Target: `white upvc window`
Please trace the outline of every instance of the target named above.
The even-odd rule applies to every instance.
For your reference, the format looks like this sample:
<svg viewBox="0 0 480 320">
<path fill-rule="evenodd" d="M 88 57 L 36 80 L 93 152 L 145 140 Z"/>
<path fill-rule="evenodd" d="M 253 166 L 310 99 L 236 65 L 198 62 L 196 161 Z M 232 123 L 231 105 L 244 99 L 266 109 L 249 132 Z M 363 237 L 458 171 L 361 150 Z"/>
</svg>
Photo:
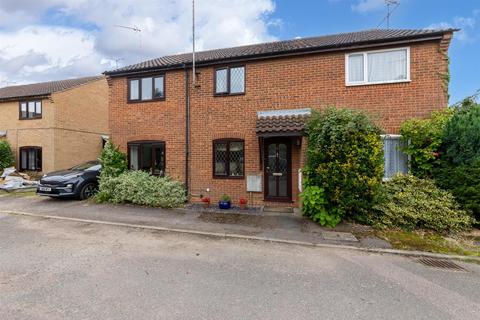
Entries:
<svg viewBox="0 0 480 320">
<path fill-rule="evenodd" d="M 408 155 L 401 150 L 406 147 L 407 143 L 401 139 L 401 135 L 381 135 L 382 140 L 383 144 L 384 154 L 384 180 L 389 180 L 397 174 L 407 174 L 409 171 L 409 159 Z"/>
<path fill-rule="evenodd" d="M 345 55 L 345 77 L 347 86 L 364 85 L 389 83 L 410 82 L 410 47 L 404 48 L 400 48 L 350 53 Z"/>
</svg>

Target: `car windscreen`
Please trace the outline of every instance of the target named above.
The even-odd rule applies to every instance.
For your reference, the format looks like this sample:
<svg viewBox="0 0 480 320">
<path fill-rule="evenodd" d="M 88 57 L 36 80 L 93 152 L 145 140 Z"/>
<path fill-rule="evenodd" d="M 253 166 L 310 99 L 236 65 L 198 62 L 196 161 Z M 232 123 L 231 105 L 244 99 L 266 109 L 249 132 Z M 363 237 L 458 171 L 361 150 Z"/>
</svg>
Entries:
<svg viewBox="0 0 480 320">
<path fill-rule="evenodd" d="M 90 161 L 73 167 L 69 170 L 87 171 L 96 171 L 100 170 L 101 165 L 100 164 L 98 161 Z"/>
</svg>

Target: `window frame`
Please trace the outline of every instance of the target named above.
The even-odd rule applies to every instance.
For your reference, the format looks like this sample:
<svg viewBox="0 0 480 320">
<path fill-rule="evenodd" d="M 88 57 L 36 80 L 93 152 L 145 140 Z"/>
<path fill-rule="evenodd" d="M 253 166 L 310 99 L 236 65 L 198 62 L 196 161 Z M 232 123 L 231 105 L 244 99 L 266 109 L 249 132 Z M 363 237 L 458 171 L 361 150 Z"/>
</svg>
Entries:
<svg viewBox="0 0 480 320">
<path fill-rule="evenodd" d="M 135 169 L 131 169 L 131 157 L 130 146 L 138 146 L 138 163 L 140 167 L 142 162 L 143 156 L 142 147 L 145 145 L 150 145 L 152 150 L 154 146 L 162 146 L 164 155 L 163 168 L 163 175 L 154 175 L 153 173 L 149 172 L 150 175 L 158 176 L 162 177 L 166 176 L 167 159 L 166 146 L 166 142 L 161 140 L 140 140 L 136 141 L 131 141 L 127 143 L 127 162 L 129 170 L 136 171 Z M 155 159 L 153 150 L 152 151 L 152 156 L 151 160 L 153 165 Z M 137 169 L 140 170 L 142 169 Z"/>
<path fill-rule="evenodd" d="M 245 179 L 245 140 L 237 138 L 223 138 L 219 139 L 212 140 L 212 175 L 213 179 Z M 230 144 L 232 143 L 239 142 L 243 144 L 243 151 L 242 176 L 232 176 L 230 172 Z M 215 170 L 216 166 L 215 155 L 216 148 L 216 144 L 219 144 L 224 142 L 227 146 L 226 155 L 226 169 L 227 175 L 217 175 Z"/>
<path fill-rule="evenodd" d="M 166 100 L 166 73 L 158 74 L 154 74 L 139 76 L 131 77 L 127 78 L 127 101 L 129 104 L 134 103 L 145 103 L 157 101 L 162 101 Z M 147 78 L 152 78 L 152 99 L 142 100 L 142 79 Z M 155 92 L 155 78 L 163 78 L 163 96 L 156 98 L 153 96 Z M 131 82 L 136 80 L 138 81 L 139 95 L 139 99 L 131 99 Z"/>
<path fill-rule="evenodd" d="M 31 120 L 42 119 L 43 113 L 43 104 L 41 99 L 36 99 L 34 100 L 21 100 L 20 99 L 18 109 L 19 107 L 19 120 Z M 29 116 L 28 107 L 29 107 L 29 103 L 34 103 L 34 116 L 32 117 Z M 23 117 L 21 108 L 23 103 L 27 104 L 26 105 L 26 117 Z M 41 114 L 36 113 L 36 104 L 40 103 Z"/>
<path fill-rule="evenodd" d="M 410 47 L 401 47 L 397 48 L 393 48 L 377 50 L 361 51 L 346 53 L 345 56 L 345 84 L 347 87 L 356 86 L 374 85 L 383 84 L 406 83 L 411 82 L 411 66 L 410 51 Z M 406 79 L 382 81 L 378 81 L 368 82 L 368 54 L 373 53 L 381 53 L 399 51 L 403 50 L 407 51 L 406 52 L 407 74 Z M 363 55 L 363 63 L 364 67 L 363 74 L 363 81 L 359 82 L 351 82 L 349 79 L 349 57 L 353 55 L 359 55 Z"/>
<path fill-rule="evenodd" d="M 36 172 L 42 172 L 43 162 L 42 147 L 36 146 L 23 146 L 19 148 L 19 155 L 18 170 L 21 172 L 29 172 L 27 171 Z M 35 169 L 30 169 L 29 162 L 28 152 L 34 149 L 36 153 L 36 157 L 35 162 L 37 162 L 35 166 Z M 22 151 L 26 151 L 27 153 L 26 165 L 26 169 L 22 168 L 22 164 L 23 160 Z M 40 166 L 37 166 L 39 162 Z"/>
<path fill-rule="evenodd" d="M 215 97 L 232 96 L 246 95 L 247 86 L 246 79 L 246 65 L 242 64 L 238 65 L 236 65 L 222 66 L 214 68 L 213 79 L 213 93 Z M 244 72 L 244 84 L 243 88 L 244 88 L 243 92 L 241 92 L 231 93 L 231 69 L 235 69 L 236 68 L 243 68 Z M 217 71 L 221 70 L 225 70 L 226 69 L 227 71 L 227 91 L 225 92 L 217 93 L 216 88 L 217 90 Z"/>
</svg>

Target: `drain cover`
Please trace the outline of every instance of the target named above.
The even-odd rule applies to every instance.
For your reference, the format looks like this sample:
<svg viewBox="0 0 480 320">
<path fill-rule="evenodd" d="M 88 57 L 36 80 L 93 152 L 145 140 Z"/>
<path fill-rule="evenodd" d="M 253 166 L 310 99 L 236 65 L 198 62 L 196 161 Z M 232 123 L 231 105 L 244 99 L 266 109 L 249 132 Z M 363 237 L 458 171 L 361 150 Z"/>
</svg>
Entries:
<svg viewBox="0 0 480 320">
<path fill-rule="evenodd" d="M 421 258 L 417 261 L 429 267 L 441 269 L 444 269 L 458 271 L 463 271 L 465 272 L 468 271 L 459 265 L 451 261 L 445 260 L 434 259 L 426 258 Z"/>
</svg>

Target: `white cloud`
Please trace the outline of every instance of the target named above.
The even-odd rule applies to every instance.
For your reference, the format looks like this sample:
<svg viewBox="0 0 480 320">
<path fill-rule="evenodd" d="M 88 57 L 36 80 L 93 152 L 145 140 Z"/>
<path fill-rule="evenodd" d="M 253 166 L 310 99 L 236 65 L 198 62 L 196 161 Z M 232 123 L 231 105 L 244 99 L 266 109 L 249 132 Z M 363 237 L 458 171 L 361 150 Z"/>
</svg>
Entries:
<svg viewBox="0 0 480 320">
<path fill-rule="evenodd" d="M 1 0 L 0 7 L 0 81 L 7 79 L 21 83 L 56 78 L 80 76 L 87 74 L 98 73 L 115 66 L 114 59 L 122 58 L 121 65 L 170 54 L 189 51 L 191 47 L 191 0 L 142 0 L 140 6 L 138 0 Z M 196 2 L 197 16 L 197 42 L 199 50 L 247 44 L 275 40 L 271 34 L 269 28 L 280 26 L 282 21 L 270 19 L 270 15 L 276 9 L 273 0 L 204 0 Z M 140 34 L 129 30 L 117 27 L 117 25 L 134 26 L 142 30 Z"/>
<path fill-rule="evenodd" d="M 478 25 L 477 21 L 480 16 L 480 10 L 474 10 L 471 17 L 456 17 L 452 19 L 452 22 L 443 22 L 435 23 L 430 25 L 425 29 L 441 29 L 456 28 L 461 30 L 456 33 L 454 39 L 458 40 L 463 43 L 471 43 L 477 41 L 478 37 Z"/>
<path fill-rule="evenodd" d="M 356 11 L 364 13 L 376 10 L 383 8 L 385 8 L 385 1 L 383 0 L 358 0 L 357 3 L 352 5 L 351 7 L 353 11 Z"/>
</svg>

